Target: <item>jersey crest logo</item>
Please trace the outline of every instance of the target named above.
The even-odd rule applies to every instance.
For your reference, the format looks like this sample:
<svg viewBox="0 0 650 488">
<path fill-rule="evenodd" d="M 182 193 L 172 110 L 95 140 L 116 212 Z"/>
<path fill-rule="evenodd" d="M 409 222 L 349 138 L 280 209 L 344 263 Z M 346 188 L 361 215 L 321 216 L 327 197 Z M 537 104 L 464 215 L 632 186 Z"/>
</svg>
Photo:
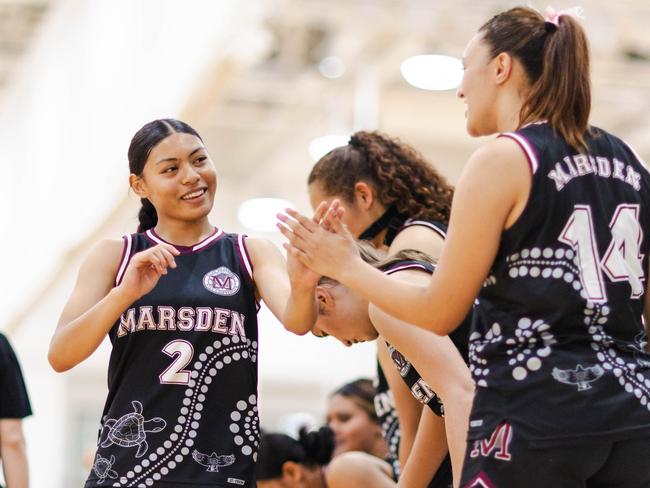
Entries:
<svg viewBox="0 0 650 488">
<path fill-rule="evenodd" d="M 398 370 L 401 376 L 405 377 L 410 369 L 411 365 L 409 361 L 396 349 L 392 345 L 388 348 L 392 360 L 395 366 Z"/>
<path fill-rule="evenodd" d="M 209 272 L 203 277 L 203 284 L 206 289 L 215 294 L 223 296 L 231 296 L 236 294 L 240 288 L 240 278 L 227 267 L 220 267 Z"/>
</svg>

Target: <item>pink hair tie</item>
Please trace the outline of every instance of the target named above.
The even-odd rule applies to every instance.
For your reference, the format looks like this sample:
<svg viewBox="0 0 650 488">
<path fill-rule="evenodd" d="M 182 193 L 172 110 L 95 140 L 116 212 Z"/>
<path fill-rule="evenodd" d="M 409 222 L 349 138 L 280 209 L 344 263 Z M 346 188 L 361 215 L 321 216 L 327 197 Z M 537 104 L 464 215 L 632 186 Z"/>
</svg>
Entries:
<svg viewBox="0 0 650 488">
<path fill-rule="evenodd" d="M 566 9 L 556 11 L 554 8 L 549 6 L 546 10 L 546 14 L 545 21 L 559 27 L 559 18 L 564 15 L 570 16 L 578 20 L 584 19 L 582 7 L 574 7 Z"/>
</svg>

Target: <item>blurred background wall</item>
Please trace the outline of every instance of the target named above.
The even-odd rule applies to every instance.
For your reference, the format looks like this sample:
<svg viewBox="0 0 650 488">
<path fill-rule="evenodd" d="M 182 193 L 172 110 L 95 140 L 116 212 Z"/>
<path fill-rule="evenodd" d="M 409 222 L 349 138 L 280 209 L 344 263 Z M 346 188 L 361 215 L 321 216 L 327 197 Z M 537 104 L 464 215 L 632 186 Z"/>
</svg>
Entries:
<svg viewBox="0 0 650 488">
<path fill-rule="evenodd" d="M 9 336 L 22 363 L 35 415 L 25 421 L 33 487 L 79 487 L 88 472 L 83 459 L 92 451 L 106 391 L 106 373 L 110 345 L 107 341 L 92 357 L 68 373 L 55 375 L 46 361 L 49 340 L 74 281 L 80 262 L 95 241 L 136 231 L 139 201 L 128 192 L 126 151 L 132 134 L 147 121 L 160 117 L 179 117 L 194 126 L 202 135 L 217 166 L 219 186 L 212 222 L 229 231 L 265 237 L 279 244 L 283 241 L 273 229 L 274 204 L 266 200 L 257 208 L 255 198 L 278 198 L 309 214 L 305 180 L 315 158 L 333 143 L 319 138 L 332 135 L 341 145 L 352 130 L 380 129 L 417 147 L 454 183 L 478 140 L 469 139 L 464 130 L 464 108 L 452 88 L 433 92 L 407 83 L 400 66 L 409 57 L 422 54 L 441 54 L 459 58 L 467 41 L 488 17 L 519 2 L 487 0 L 245 0 L 0 0 L 0 255 L 3 261 L 0 283 L 0 328 Z M 582 1 L 593 54 L 593 123 L 627 139 L 647 161 L 650 157 L 650 4 L 647 0 Z M 260 376 L 262 427 L 289 431 L 302 422 L 322 423 L 326 394 L 343 382 L 375 373 L 373 344 L 363 344 L 348 349 L 334 340 L 290 336 L 264 308 L 260 314 L 261 343 Z M 425 80 L 442 74 L 422 72 Z M 573 5 L 559 1 L 557 9 Z"/>
</svg>

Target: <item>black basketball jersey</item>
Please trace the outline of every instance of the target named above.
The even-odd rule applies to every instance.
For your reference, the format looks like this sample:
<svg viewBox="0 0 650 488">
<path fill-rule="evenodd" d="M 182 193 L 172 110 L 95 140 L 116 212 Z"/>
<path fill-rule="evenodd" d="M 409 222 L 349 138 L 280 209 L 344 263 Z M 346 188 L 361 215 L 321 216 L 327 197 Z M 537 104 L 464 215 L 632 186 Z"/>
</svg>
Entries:
<svg viewBox="0 0 650 488">
<path fill-rule="evenodd" d="M 551 444 L 579 438 L 622 437 L 647 434 L 650 429 L 650 358 L 645 351 L 645 333 L 642 323 L 649 245 L 645 236 L 650 230 L 650 175 L 629 146 L 611 134 L 594 127 L 586 137 L 587 151 L 579 153 L 569 147 L 547 123 L 537 123 L 504 135 L 518 142 L 528 159 L 533 176 L 529 199 L 519 219 L 503 233 L 495 261 L 479 295 L 470 341 L 470 366 L 477 388 L 470 424 L 470 440 L 484 437 L 503 421 L 509 423 L 519 434 L 537 444 Z"/>
<path fill-rule="evenodd" d="M 108 375 L 109 390 L 100 427 L 97 453 L 86 487 L 112 486 L 133 487 L 255 487 L 253 470 L 258 446 L 259 424 L 257 404 L 257 306 L 252 278 L 252 265 L 246 250 L 244 236 L 215 231 L 210 237 L 191 247 L 174 246 L 182 253 L 176 257 L 177 268 L 168 270 L 151 292 L 134 302 L 121 316 L 109 333 L 113 348 L 110 359 Z M 151 229 L 144 233 L 124 236 L 125 248 L 116 279 L 118 286 L 132 255 L 164 241 Z"/>
</svg>

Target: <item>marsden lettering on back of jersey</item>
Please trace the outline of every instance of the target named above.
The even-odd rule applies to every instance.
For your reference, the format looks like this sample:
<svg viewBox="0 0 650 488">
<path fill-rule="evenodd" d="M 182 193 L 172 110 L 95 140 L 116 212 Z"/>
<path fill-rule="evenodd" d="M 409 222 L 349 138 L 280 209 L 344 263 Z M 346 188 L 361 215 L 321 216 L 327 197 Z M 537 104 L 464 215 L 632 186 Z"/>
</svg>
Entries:
<svg viewBox="0 0 650 488">
<path fill-rule="evenodd" d="M 245 338 L 245 316 L 237 311 L 214 307 L 182 307 L 178 309 L 170 306 L 157 306 L 155 314 L 152 306 L 141 306 L 136 308 L 130 308 L 121 315 L 117 337 L 121 338 L 131 333 L 147 330 L 152 331 L 168 331 L 172 330 L 185 331 L 195 331 L 212 332 Z"/>
<path fill-rule="evenodd" d="M 640 190 L 640 184 L 641 176 L 633 167 L 615 158 L 611 161 L 606 157 L 578 154 L 570 157 L 566 155 L 561 162 L 556 162 L 553 169 L 546 175 L 555 182 L 557 191 L 562 190 L 573 178 L 590 174 L 594 174 L 604 178 L 616 178 L 628 184 L 638 191 Z"/>
</svg>

